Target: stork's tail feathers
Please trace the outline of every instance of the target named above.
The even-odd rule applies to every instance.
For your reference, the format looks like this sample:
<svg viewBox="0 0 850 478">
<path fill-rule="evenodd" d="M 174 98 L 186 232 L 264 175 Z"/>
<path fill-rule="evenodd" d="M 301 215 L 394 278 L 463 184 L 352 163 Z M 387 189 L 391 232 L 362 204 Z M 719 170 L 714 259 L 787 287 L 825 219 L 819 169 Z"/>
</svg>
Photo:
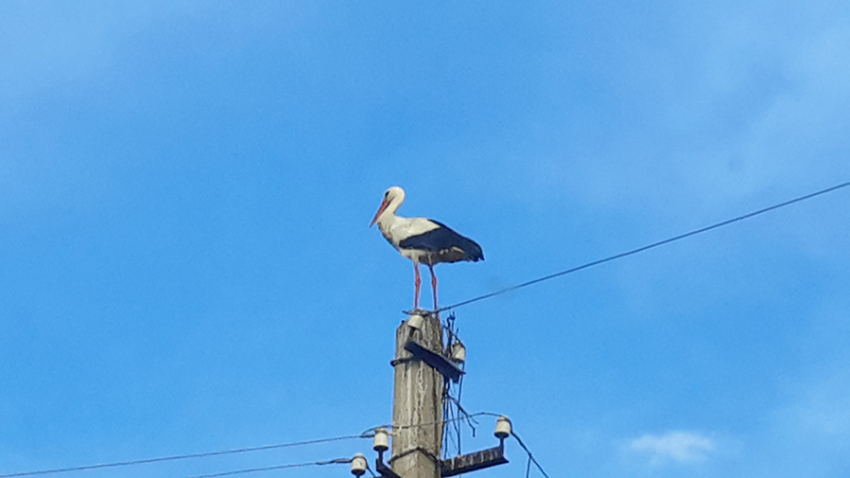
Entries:
<svg viewBox="0 0 850 478">
<path fill-rule="evenodd" d="M 463 237 L 464 240 L 460 247 L 465 251 L 465 260 L 475 262 L 480 260 L 484 260 L 484 257 L 482 249 L 476 242 L 470 239 Z"/>
</svg>

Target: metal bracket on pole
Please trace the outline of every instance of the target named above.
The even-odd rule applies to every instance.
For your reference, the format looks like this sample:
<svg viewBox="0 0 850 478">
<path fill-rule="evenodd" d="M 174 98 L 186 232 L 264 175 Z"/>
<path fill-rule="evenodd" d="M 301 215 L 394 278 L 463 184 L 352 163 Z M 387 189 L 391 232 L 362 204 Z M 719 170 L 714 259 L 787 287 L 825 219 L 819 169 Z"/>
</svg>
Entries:
<svg viewBox="0 0 850 478">
<path fill-rule="evenodd" d="M 376 470 L 382 478 L 403 478 L 397 474 L 389 467 L 383 463 L 383 451 L 379 451 L 379 455 L 376 461 Z"/>
<path fill-rule="evenodd" d="M 451 380 L 456 383 L 465 372 L 459 368 L 456 364 L 442 355 L 429 350 L 413 340 L 409 340 L 404 346 L 404 349 L 410 352 L 414 357 L 423 361 L 438 371 L 447 379 Z"/>
<path fill-rule="evenodd" d="M 499 446 L 492 448 L 454 457 L 446 460 L 441 460 L 441 476 L 446 477 L 453 476 L 494 466 L 509 463 L 504 454 L 504 444 L 502 441 Z"/>
</svg>

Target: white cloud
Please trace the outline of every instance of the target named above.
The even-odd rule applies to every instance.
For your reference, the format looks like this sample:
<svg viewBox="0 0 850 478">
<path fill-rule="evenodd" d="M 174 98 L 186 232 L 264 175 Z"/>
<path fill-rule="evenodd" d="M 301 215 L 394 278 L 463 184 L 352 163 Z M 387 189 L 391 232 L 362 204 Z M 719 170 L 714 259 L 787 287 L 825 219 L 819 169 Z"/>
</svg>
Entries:
<svg viewBox="0 0 850 478">
<path fill-rule="evenodd" d="M 670 461 L 682 463 L 698 462 L 704 460 L 707 453 L 715 450 L 715 442 L 709 438 L 693 432 L 677 431 L 672 431 L 659 435 L 647 434 L 633 440 L 628 445 L 628 450 L 649 455 L 651 464 L 660 464 Z"/>
</svg>

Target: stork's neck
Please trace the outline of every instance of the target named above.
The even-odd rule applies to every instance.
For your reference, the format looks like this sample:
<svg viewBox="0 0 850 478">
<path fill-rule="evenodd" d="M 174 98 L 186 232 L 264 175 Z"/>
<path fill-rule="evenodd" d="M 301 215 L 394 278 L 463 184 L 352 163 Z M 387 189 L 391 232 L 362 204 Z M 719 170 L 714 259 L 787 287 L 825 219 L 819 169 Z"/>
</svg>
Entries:
<svg viewBox="0 0 850 478">
<path fill-rule="evenodd" d="M 396 197 L 391 200 L 389 204 L 379 217 L 377 223 L 379 228 L 385 237 L 389 237 L 389 233 L 391 226 L 399 219 L 403 219 L 395 214 L 397 210 L 403 202 L 403 198 Z"/>
</svg>

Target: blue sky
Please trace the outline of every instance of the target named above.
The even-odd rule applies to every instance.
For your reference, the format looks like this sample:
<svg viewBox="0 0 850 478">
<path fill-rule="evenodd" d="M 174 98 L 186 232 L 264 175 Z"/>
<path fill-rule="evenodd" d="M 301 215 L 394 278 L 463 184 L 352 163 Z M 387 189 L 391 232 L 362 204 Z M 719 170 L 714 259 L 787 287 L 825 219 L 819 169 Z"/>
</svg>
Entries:
<svg viewBox="0 0 850 478">
<path fill-rule="evenodd" d="M 479 241 L 486 262 L 438 266 L 442 303 L 452 303 L 634 248 L 850 179 L 850 11 L 844 2 L 544 2 L 494 5 L 490 2 L 200 2 L 4 2 L 0 7 L 0 474 L 355 434 L 391 419 L 393 332 L 412 302 L 412 267 L 367 226 L 387 187 L 400 184 L 408 194 L 399 214 L 434 217 Z M 458 309 L 458 326 L 470 352 L 462 400 L 467 410 L 505 413 L 551 476 L 845 477 L 850 469 L 850 370 L 848 190 L 844 190 L 716 231 Z M 79 474 L 73 476 L 182 476 L 349 456 L 372 446 L 367 440 Z M 526 472 L 523 451 L 509 442 L 511 464 L 477 474 L 514 478 Z M 254 476 L 348 476 L 341 468 L 292 470 Z M 491 423 L 483 419 L 476 439 L 465 438 L 466 449 L 492 446 Z"/>
</svg>

